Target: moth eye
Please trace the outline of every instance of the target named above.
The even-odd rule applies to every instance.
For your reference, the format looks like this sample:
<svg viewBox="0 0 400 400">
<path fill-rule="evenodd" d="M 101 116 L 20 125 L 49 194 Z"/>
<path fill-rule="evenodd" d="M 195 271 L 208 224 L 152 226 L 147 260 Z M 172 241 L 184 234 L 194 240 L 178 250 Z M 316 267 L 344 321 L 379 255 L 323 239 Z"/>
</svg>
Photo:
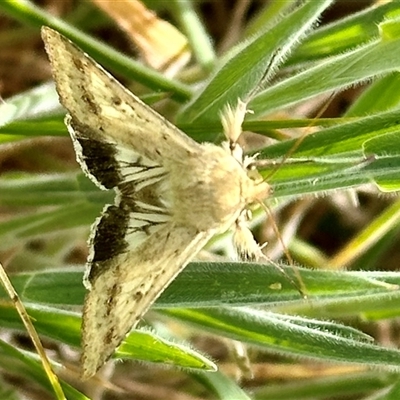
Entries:
<svg viewBox="0 0 400 400">
<path fill-rule="evenodd" d="M 251 180 L 261 182 L 263 181 L 263 179 L 261 175 L 257 170 L 253 164 L 252 166 L 250 166 L 247 172 L 247 175 Z"/>
</svg>

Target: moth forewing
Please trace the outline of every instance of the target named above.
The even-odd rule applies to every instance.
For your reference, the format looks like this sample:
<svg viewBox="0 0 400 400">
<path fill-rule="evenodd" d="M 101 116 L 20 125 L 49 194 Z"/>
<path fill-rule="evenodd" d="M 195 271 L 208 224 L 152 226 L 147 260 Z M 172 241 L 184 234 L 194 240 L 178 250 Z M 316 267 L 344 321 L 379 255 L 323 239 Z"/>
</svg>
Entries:
<svg viewBox="0 0 400 400">
<path fill-rule="evenodd" d="M 260 201 L 270 193 L 270 186 L 259 177 L 248 173 L 248 163 L 237 141 L 245 110 L 242 102 L 223 121 L 229 143 L 222 147 L 209 143 L 198 144 L 138 99 L 71 42 L 54 30 L 44 27 L 42 35 L 52 66 L 60 101 L 69 112 L 66 121 L 75 148 L 77 159 L 85 173 L 101 188 L 114 188 L 117 194 L 114 205 L 108 205 L 94 225 L 89 244 L 90 250 L 85 277 L 88 292 L 85 299 L 82 330 L 82 376 L 89 379 L 112 354 L 130 330 L 135 327 L 144 314 L 171 281 L 216 232 L 224 231 L 241 219 L 243 211 L 249 203 Z"/>
<path fill-rule="evenodd" d="M 133 148 L 141 154 L 154 161 L 161 161 L 168 157 L 182 157 L 182 151 L 192 152 L 198 150 L 199 144 L 192 140 L 172 124 L 149 107 L 144 104 L 141 100 L 130 92 L 98 64 L 70 41 L 59 33 L 47 27 L 42 27 L 42 34 L 43 41 L 52 66 L 52 70 L 61 104 L 68 110 L 72 120 L 90 128 L 90 139 L 124 146 L 129 149 Z M 136 132 L 131 132 L 134 126 Z M 169 133 L 174 130 L 173 136 Z"/>
<path fill-rule="evenodd" d="M 129 244 L 127 250 L 114 258 L 99 262 L 93 261 L 91 265 L 93 276 L 89 277 L 91 284 L 91 289 L 87 294 L 85 300 L 82 333 L 83 352 L 82 356 L 83 370 L 82 377 L 86 379 L 93 375 L 111 355 L 132 327 L 135 327 L 143 315 L 164 289 L 186 264 L 188 260 L 202 248 L 213 234 L 213 231 L 198 233 L 192 228 L 179 226 L 171 222 L 164 225 L 139 246 L 134 243 Z M 127 242 L 131 241 L 128 235 Z"/>
</svg>

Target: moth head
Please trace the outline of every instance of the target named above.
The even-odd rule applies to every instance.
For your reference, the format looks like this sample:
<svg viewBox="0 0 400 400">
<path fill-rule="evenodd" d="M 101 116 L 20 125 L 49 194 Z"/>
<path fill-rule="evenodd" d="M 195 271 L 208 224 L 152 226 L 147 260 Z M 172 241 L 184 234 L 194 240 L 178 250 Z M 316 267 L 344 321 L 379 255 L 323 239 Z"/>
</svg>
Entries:
<svg viewBox="0 0 400 400">
<path fill-rule="evenodd" d="M 253 165 L 247 168 L 247 175 L 248 179 L 247 186 L 249 186 L 245 189 L 245 193 L 247 193 L 246 200 L 247 204 L 256 202 L 261 203 L 272 194 L 272 188 L 265 180 Z"/>
</svg>

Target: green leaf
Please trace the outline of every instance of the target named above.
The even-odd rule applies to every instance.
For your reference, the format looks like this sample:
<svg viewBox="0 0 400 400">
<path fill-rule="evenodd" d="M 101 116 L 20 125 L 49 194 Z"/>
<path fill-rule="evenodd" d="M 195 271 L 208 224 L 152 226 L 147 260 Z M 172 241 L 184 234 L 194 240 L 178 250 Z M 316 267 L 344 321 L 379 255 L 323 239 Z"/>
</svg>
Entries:
<svg viewBox="0 0 400 400">
<path fill-rule="evenodd" d="M 116 357 L 124 359 L 130 359 L 169 364 L 183 368 L 208 371 L 216 371 L 217 367 L 213 362 L 196 351 L 192 349 L 189 345 L 176 343 L 170 340 L 164 339 L 152 332 L 136 330 L 129 335 L 118 349 Z"/>
<path fill-rule="evenodd" d="M 379 25 L 386 20 L 396 19 L 400 14 L 400 4 L 397 2 L 389 2 L 378 7 L 374 5 L 368 8 L 320 27 L 308 35 L 306 40 L 298 47 L 288 61 L 287 65 L 292 65 L 298 63 L 306 62 L 342 53 L 378 38 L 380 35 Z"/>
<path fill-rule="evenodd" d="M 0 339 L 0 367 L 5 370 L 10 374 L 14 374 L 20 378 L 27 379 L 33 383 L 37 384 L 48 392 L 54 395 L 53 391 L 47 376 L 43 369 L 40 361 L 37 356 L 25 351 L 20 350 Z M 64 392 L 68 399 L 75 400 L 88 400 L 88 398 L 64 381 L 60 381 L 61 385 Z M 53 367 L 57 370 L 61 367 L 57 364 L 53 363 Z"/>
<path fill-rule="evenodd" d="M 212 309 L 171 309 L 164 311 L 169 315 L 224 336 L 251 344 L 263 347 L 275 352 L 320 359 L 328 361 L 339 361 L 386 367 L 397 368 L 400 361 L 400 351 L 386 348 L 372 344 L 371 340 L 365 341 L 366 337 L 338 324 L 326 323 L 316 320 L 309 320 L 299 317 L 293 317 L 247 308 L 214 308 Z"/>
<path fill-rule="evenodd" d="M 270 75 L 311 28 L 325 8 L 332 4 L 331 0 L 307 1 L 290 14 L 286 16 L 273 27 L 269 27 L 248 42 L 242 50 L 231 58 L 212 78 L 205 88 L 196 97 L 180 117 L 180 122 L 199 122 L 205 120 L 216 120 L 226 104 L 236 105 L 237 99 L 246 100 L 251 91 L 261 83 L 265 74 Z"/>
<path fill-rule="evenodd" d="M 394 72 L 375 81 L 367 88 L 362 93 L 346 112 L 346 117 L 363 116 L 363 115 L 374 114 L 400 108 L 400 93 L 398 89 L 400 84 L 400 72 Z"/>
<path fill-rule="evenodd" d="M 397 169 L 400 165 L 400 149 L 392 144 L 400 142 L 400 130 L 398 131 L 384 134 L 370 139 L 365 142 L 363 146 L 365 152 L 368 153 L 374 154 L 377 159 L 382 160 L 386 160 L 393 169 L 391 173 L 376 178 L 375 180 L 381 191 L 386 192 L 392 192 L 400 190 L 400 183 L 399 174 Z"/>
<path fill-rule="evenodd" d="M 287 107 L 321 94 L 331 91 L 338 91 L 378 76 L 396 71 L 400 68 L 400 60 L 392 55 L 400 52 L 400 39 L 389 41 L 377 40 L 351 51 L 328 59 L 297 74 L 281 81 L 258 94 L 249 104 L 248 108 L 253 111 L 252 118 L 269 113 L 282 107 Z"/>
<path fill-rule="evenodd" d="M 364 395 L 373 391 L 376 393 L 377 390 L 386 388 L 398 380 L 398 374 L 392 373 L 381 373 L 377 374 L 376 371 L 353 371 L 348 368 L 344 368 L 335 373 L 330 374 L 328 369 L 328 376 L 324 376 L 324 371 L 318 376 L 313 378 L 308 376 L 304 379 L 292 380 L 286 383 L 282 383 L 262 386 L 256 389 L 254 395 L 254 399 L 259 400 L 276 400 L 311 399 L 326 398 L 326 393 L 335 393 L 335 396 L 339 398 L 351 397 L 357 395 Z"/>
<path fill-rule="evenodd" d="M 159 298 L 154 306 L 156 308 L 183 307 L 209 307 L 251 305 L 275 305 L 296 301 L 296 307 L 306 308 L 310 304 L 316 308 L 320 304 L 343 304 L 347 301 L 349 305 L 345 311 L 354 313 L 371 310 L 371 302 L 374 301 L 372 310 L 387 307 L 387 299 L 397 299 L 400 294 L 393 285 L 400 285 L 400 276 L 393 274 L 387 276 L 369 272 L 354 273 L 299 269 L 299 273 L 307 292 L 310 302 L 304 300 L 298 290 L 288 278 L 296 283 L 297 275 L 292 266 L 279 265 L 284 271 L 285 275 L 274 265 L 241 262 L 211 263 L 192 262 L 184 270 Z M 85 291 L 82 283 L 83 273 L 82 269 L 72 269 L 64 270 L 41 271 L 12 275 L 12 283 L 24 301 L 54 306 L 67 305 L 82 305 Z M 357 298 L 357 309 L 352 309 L 352 302 Z M 5 296 L 1 289 L 0 295 Z"/>
</svg>

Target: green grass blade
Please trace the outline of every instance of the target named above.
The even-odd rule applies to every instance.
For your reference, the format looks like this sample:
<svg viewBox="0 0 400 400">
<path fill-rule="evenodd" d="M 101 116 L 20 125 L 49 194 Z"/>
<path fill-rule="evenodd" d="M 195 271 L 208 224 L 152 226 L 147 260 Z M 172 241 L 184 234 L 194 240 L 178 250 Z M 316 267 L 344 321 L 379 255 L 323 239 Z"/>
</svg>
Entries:
<svg viewBox="0 0 400 400">
<path fill-rule="evenodd" d="M 214 76 L 205 88 L 185 110 L 179 121 L 192 122 L 206 120 L 217 120 L 222 109 L 227 104 L 236 102 L 238 98 L 245 100 L 251 91 L 260 84 L 265 73 L 270 75 L 311 28 L 314 24 L 324 9 L 333 2 L 329 0 L 318 1 L 307 1 L 283 19 L 273 27 L 268 29 L 249 41 L 243 49 L 229 60 Z"/>
</svg>

